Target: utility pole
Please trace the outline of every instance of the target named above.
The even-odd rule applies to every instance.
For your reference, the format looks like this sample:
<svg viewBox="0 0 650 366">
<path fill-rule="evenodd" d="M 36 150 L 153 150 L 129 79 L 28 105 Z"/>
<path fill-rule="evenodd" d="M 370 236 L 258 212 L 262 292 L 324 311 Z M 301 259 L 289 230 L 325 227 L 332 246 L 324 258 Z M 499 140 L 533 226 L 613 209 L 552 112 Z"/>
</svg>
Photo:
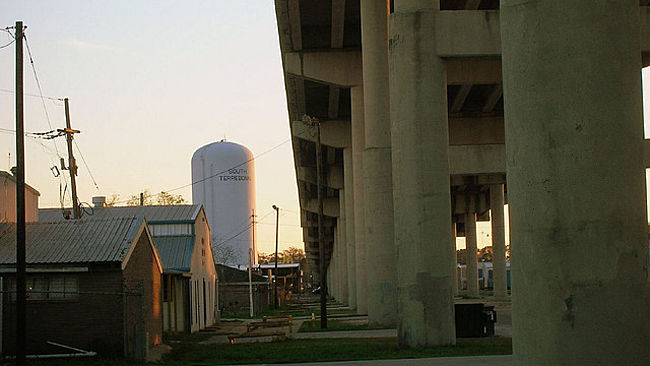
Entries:
<svg viewBox="0 0 650 366">
<path fill-rule="evenodd" d="M 316 127 L 316 154 L 317 176 L 317 189 L 318 211 L 318 230 L 319 252 L 320 291 L 321 326 L 322 329 L 327 328 L 327 310 L 326 306 L 327 298 L 327 278 L 326 276 L 327 268 L 325 264 L 325 249 L 323 225 L 323 200 L 322 191 L 323 183 L 322 160 L 321 133 L 320 122 L 318 118 L 313 118 L 306 116 L 307 121 L 312 127 Z"/>
<path fill-rule="evenodd" d="M 274 309 L 278 309 L 278 298 L 277 291 L 278 283 L 277 285 L 278 271 L 278 239 L 279 217 L 279 209 L 280 208 L 275 205 L 271 206 L 276 212 L 276 218 L 275 253 L 275 270 L 274 293 Z"/>
<path fill-rule="evenodd" d="M 25 364 L 26 352 L 26 250 L 25 246 L 26 240 L 25 207 L 25 173 L 24 150 L 23 70 L 23 22 L 18 20 L 15 24 L 15 37 L 16 49 L 15 70 L 16 86 L 15 84 L 16 106 L 16 163 L 17 167 L 16 178 L 17 182 L 16 193 L 16 220 L 17 224 L 16 261 L 16 289 L 17 293 L 16 314 L 16 364 L 21 365 Z"/>
<path fill-rule="evenodd" d="M 80 131 L 71 129 L 69 106 L 68 98 L 64 98 L 66 125 L 66 129 L 58 129 L 59 132 L 65 133 L 66 137 L 68 153 L 68 169 L 70 173 L 72 190 L 73 215 L 74 219 L 79 219 L 81 215 L 77 194 L 76 183 L 77 168 L 76 161 L 73 155 L 73 150 L 72 146 L 73 134 L 81 132 Z M 62 163 L 62 168 L 65 169 L 65 167 Z"/>
<path fill-rule="evenodd" d="M 254 260 L 254 255 L 253 250 L 255 239 L 255 225 L 256 223 L 255 218 L 256 216 L 254 210 L 252 210 L 252 216 L 251 214 L 252 224 L 252 228 L 251 226 L 253 237 L 253 242 L 249 248 L 249 269 L 248 273 L 249 277 L 249 293 L 250 313 L 250 317 L 253 318 L 254 314 L 253 290 L 252 287 L 252 268 Z"/>
</svg>

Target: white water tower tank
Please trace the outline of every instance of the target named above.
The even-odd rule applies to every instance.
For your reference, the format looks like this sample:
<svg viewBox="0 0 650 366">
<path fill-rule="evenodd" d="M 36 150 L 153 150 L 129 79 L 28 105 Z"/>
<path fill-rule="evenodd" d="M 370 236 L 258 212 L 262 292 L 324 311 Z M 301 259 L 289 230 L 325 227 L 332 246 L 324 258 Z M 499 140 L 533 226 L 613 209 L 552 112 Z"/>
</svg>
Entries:
<svg viewBox="0 0 650 366">
<path fill-rule="evenodd" d="M 241 268 L 249 267 L 249 248 L 253 254 L 253 263 L 257 264 L 257 251 L 255 227 L 252 216 L 255 209 L 255 179 L 253 155 L 247 148 L 239 144 L 223 140 L 200 147 L 192 156 L 192 200 L 194 204 L 203 204 L 211 231 L 211 240 L 215 262 Z"/>
</svg>

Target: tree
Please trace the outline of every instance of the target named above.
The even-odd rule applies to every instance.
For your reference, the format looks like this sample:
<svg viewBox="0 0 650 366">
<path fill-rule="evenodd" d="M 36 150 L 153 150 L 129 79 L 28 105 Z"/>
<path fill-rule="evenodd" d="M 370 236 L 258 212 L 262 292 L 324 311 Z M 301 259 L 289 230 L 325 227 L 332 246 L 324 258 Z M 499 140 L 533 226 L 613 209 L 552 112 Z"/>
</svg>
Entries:
<svg viewBox="0 0 650 366">
<path fill-rule="evenodd" d="M 157 196 L 157 204 L 162 205 L 174 205 L 183 204 L 185 201 L 181 194 L 175 195 L 167 193 L 168 192 L 161 191 Z"/>
<path fill-rule="evenodd" d="M 106 201 L 105 206 L 109 207 L 113 207 L 116 206 L 119 201 L 120 195 L 118 194 L 112 194 Z"/>
<path fill-rule="evenodd" d="M 289 247 L 289 248 L 282 251 L 282 263 L 300 263 L 301 261 L 302 260 L 306 258 L 306 255 L 303 249 L 296 247 Z"/>
<path fill-rule="evenodd" d="M 182 195 L 174 195 L 167 192 L 163 191 L 157 194 L 151 194 L 149 190 L 145 190 L 142 194 L 143 205 L 176 205 L 184 203 L 185 201 Z M 127 200 L 126 205 L 129 206 L 137 206 L 141 204 L 141 195 L 133 195 Z"/>
</svg>

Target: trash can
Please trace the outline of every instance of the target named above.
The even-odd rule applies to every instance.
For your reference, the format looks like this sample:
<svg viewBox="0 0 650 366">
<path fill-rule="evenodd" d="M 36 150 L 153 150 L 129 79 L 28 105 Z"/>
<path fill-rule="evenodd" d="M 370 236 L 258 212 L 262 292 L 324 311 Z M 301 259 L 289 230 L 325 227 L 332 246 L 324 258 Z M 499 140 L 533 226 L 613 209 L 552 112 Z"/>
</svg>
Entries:
<svg viewBox="0 0 650 366">
<path fill-rule="evenodd" d="M 456 335 L 457 338 L 464 338 L 483 337 L 491 335 L 494 335 L 496 319 L 496 313 L 493 306 L 486 306 L 482 303 L 467 303 L 463 304 L 455 304 L 455 313 Z"/>
</svg>

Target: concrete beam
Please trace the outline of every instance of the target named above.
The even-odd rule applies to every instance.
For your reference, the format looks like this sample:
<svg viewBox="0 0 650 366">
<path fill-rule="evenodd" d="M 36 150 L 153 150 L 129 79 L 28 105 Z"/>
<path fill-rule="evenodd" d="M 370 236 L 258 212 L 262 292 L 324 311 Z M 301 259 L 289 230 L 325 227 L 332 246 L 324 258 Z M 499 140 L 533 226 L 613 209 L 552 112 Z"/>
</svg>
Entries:
<svg viewBox="0 0 650 366">
<path fill-rule="evenodd" d="M 495 10 L 485 10 L 483 11 L 441 11 L 436 14 L 436 34 L 437 52 L 440 57 L 474 57 L 501 56 L 501 41 L 499 11 Z M 650 65 L 650 7 L 640 6 L 640 33 L 642 61 L 644 67 Z"/>
<path fill-rule="evenodd" d="M 328 172 L 325 177 L 325 185 L 330 188 L 335 189 L 341 189 L 344 187 L 343 180 L 343 170 L 341 166 L 334 165 L 328 167 Z M 312 167 L 297 167 L 297 176 L 298 180 L 304 181 L 313 184 L 317 184 L 316 169 Z"/>
<path fill-rule="evenodd" d="M 501 62 L 500 58 L 492 58 L 490 59 L 450 59 L 446 61 L 447 69 L 447 84 L 452 85 L 490 84 L 500 84 L 502 80 Z"/>
<path fill-rule="evenodd" d="M 464 117 L 460 118 L 449 118 L 449 145 L 470 145 L 493 144 L 505 144 L 504 122 L 503 117 L 491 117 L 471 118 Z"/>
<path fill-rule="evenodd" d="M 503 94 L 503 84 L 500 83 L 494 86 L 494 87 L 488 96 L 485 100 L 485 104 L 483 106 L 483 112 L 486 113 L 492 112 L 492 111 Z"/>
<path fill-rule="evenodd" d="M 643 67 L 650 66 L 650 7 L 644 7 L 646 6 L 640 8 L 640 39 L 641 45 L 642 63 Z"/>
<path fill-rule="evenodd" d="M 338 148 L 351 147 L 350 122 L 346 120 L 330 120 L 321 122 L 321 144 L 327 146 Z M 309 141 L 316 142 L 316 133 L 312 127 L 307 126 L 301 121 L 293 121 L 293 125 L 292 132 L 294 136 Z"/>
<path fill-rule="evenodd" d="M 436 27 L 435 33 L 436 39 L 436 48 L 437 52 L 440 57 L 471 57 L 499 56 L 501 53 L 501 40 L 499 16 L 499 11 L 493 10 L 487 10 L 483 11 L 441 11 L 430 15 L 436 17 L 435 21 Z"/>
<path fill-rule="evenodd" d="M 345 0 L 332 0 L 331 25 L 331 48 L 343 48 L 344 33 L 345 13 Z"/>
<path fill-rule="evenodd" d="M 290 31 L 291 37 L 292 49 L 295 51 L 300 51 L 302 48 L 302 37 L 301 28 L 300 11 L 299 0 L 288 0 L 288 10 Z"/>
<path fill-rule="evenodd" d="M 362 69 L 361 52 L 358 50 L 338 50 L 334 51 L 324 51 L 294 52 L 284 54 L 284 60 L 285 72 L 299 77 L 337 86 L 346 87 L 361 85 L 362 81 Z"/>
<path fill-rule="evenodd" d="M 506 152 L 504 144 L 491 144 L 489 145 L 455 145 L 449 146 L 449 166 L 451 175 L 474 175 L 479 174 L 502 173 L 506 173 Z"/>
<path fill-rule="evenodd" d="M 328 101 L 329 105 L 328 108 L 328 118 L 333 119 L 337 119 L 339 114 L 340 91 L 340 88 L 336 86 L 329 86 L 329 94 Z"/>
<path fill-rule="evenodd" d="M 323 214 L 326 216 L 335 217 L 339 217 L 339 202 L 338 198 L 333 197 L 323 199 Z M 301 208 L 314 213 L 318 213 L 318 200 L 314 198 L 301 198 Z"/>
<path fill-rule="evenodd" d="M 450 108 L 450 113 L 455 113 L 459 112 L 462 108 L 471 90 L 472 86 L 471 84 L 463 84 L 460 88 L 454 99 Z"/>
</svg>

